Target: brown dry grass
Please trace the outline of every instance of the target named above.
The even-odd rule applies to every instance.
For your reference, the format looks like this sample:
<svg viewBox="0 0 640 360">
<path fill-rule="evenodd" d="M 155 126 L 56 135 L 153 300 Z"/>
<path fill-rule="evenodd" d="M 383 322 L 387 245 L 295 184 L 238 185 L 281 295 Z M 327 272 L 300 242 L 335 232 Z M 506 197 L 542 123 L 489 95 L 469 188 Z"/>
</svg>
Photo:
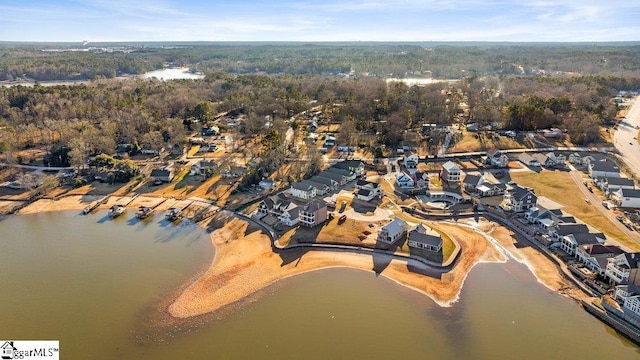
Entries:
<svg viewBox="0 0 640 360">
<path fill-rule="evenodd" d="M 574 216 L 610 237 L 615 239 L 627 245 L 631 245 L 627 236 L 615 226 L 594 207 L 585 202 L 583 196 L 572 196 L 569 194 L 580 194 L 580 191 L 568 172 L 552 171 L 543 171 L 539 173 L 531 172 L 519 172 L 511 173 L 511 178 L 520 185 L 526 186 L 534 188 L 537 195 L 546 197 L 562 205 L 564 210 Z"/>
</svg>

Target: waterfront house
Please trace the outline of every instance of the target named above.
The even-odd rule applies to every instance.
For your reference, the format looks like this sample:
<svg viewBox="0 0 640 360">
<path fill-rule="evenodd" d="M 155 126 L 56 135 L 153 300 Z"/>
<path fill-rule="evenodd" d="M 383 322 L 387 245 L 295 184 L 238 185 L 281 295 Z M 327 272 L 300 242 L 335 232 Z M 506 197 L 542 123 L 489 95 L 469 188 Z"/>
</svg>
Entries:
<svg viewBox="0 0 640 360">
<path fill-rule="evenodd" d="M 612 193 L 612 197 L 615 203 L 618 207 L 625 208 L 640 208 L 640 189 L 628 189 L 622 188 Z"/>
<path fill-rule="evenodd" d="M 588 171 L 589 175 L 592 179 L 594 178 L 617 177 L 621 177 L 620 172 L 619 166 L 615 162 L 610 160 L 605 159 L 588 163 Z"/>
<path fill-rule="evenodd" d="M 406 153 L 403 160 L 405 168 L 410 172 L 408 173 L 414 173 L 417 169 L 419 158 L 417 154 L 413 152 L 411 152 L 407 154 Z"/>
<path fill-rule="evenodd" d="M 416 185 L 415 184 L 414 180 L 408 175 L 404 173 L 399 173 L 395 175 L 396 184 L 401 188 L 404 189 L 412 188 Z"/>
<path fill-rule="evenodd" d="M 604 276 L 607 264 L 609 259 L 621 254 L 625 252 L 617 246 L 597 244 L 589 244 L 587 245 L 581 245 L 576 248 L 575 257 L 590 270 L 595 272 L 602 276 Z"/>
<path fill-rule="evenodd" d="M 422 224 L 408 233 L 408 247 L 416 249 L 422 249 L 433 252 L 440 252 L 442 249 L 442 237 L 436 232 L 427 230 Z"/>
<path fill-rule="evenodd" d="M 151 178 L 155 181 L 159 181 L 165 183 L 169 183 L 173 180 L 174 176 L 174 173 L 173 168 L 163 168 L 159 169 L 153 169 L 150 174 Z"/>
<path fill-rule="evenodd" d="M 300 208 L 299 215 L 300 223 L 305 226 L 310 227 L 314 227 L 326 221 L 328 217 L 328 212 L 327 203 L 322 200 L 316 199 L 306 204 Z"/>
<path fill-rule="evenodd" d="M 567 234 L 561 237 L 560 242 L 560 248 L 568 254 L 575 256 L 577 247 L 581 245 L 587 245 L 604 244 L 606 240 L 606 236 L 601 233 L 577 232 Z M 567 226 L 573 226 L 577 224 L 568 224 Z"/>
<path fill-rule="evenodd" d="M 543 207 L 536 206 L 529 209 L 525 214 L 525 218 L 529 223 L 539 225 L 543 228 L 548 231 L 552 227 L 559 224 L 575 224 L 576 222 L 574 217 L 570 216 L 564 214 L 562 210 L 558 209 L 546 209 Z"/>
<path fill-rule="evenodd" d="M 394 218 L 393 220 L 380 229 L 377 238 L 378 241 L 383 242 L 388 244 L 392 244 L 401 239 L 405 238 L 408 228 L 408 224 L 403 220 L 399 218 Z"/>
<path fill-rule="evenodd" d="M 532 167 L 537 168 L 541 166 L 539 160 L 535 157 L 528 153 L 523 153 L 518 156 L 518 160 L 528 167 Z"/>
<path fill-rule="evenodd" d="M 609 259 L 605 271 L 605 276 L 618 285 L 624 281 L 631 282 L 640 278 L 638 270 L 640 263 L 640 253 L 624 253 Z"/>
<path fill-rule="evenodd" d="M 495 149 L 488 150 L 487 153 L 487 161 L 490 165 L 503 168 L 507 166 L 508 162 L 508 158 L 506 154 L 502 153 L 500 150 L 493 148 Z"/>
<path fill-rule="evenodd" d="M 533 189 L 519 186 L 520 185 L 516 185 L 511 189 L 505 191 L 504 196 L 505 208 L 510 211 L 517 212 L 523 212 L 531 208 L 536 206 L 537 201 L 537 197 Z"/>
<path fill-rule="evenodd" d="M 441 179 L 446 182 L 451 184 L 452 183 L 456 183 L 460 182 L 462 172 L 458 165 L 451 161 L 447 161 L 447 162 L 443 164 L 441 172 Z"/>
<path fill-rule="evenodd" d="M 413 176 L 415 187 L 421 189 L 428 188 L 429 186 L 430 179 L 429 178 L 429 174 L 426 172 L 421 172 L 417 171 L 411 176 Z"/>
<path fill-rule="evenodd" d="M 287 198 L 283 193 L 279 193 L 279 194 L 265 198 L 259 204 L 258 208 L 255 213 L 255 216 L 260 219 L 270 216 L 288 226 L 292 226 L 298 223 L 299 219 L 299 206 Z"/>
<path fill-rule="evenodd" d="M 303 199 L 311 199 L 317 195 L 316 189 L 310 182 L 303 180 L 304 181 L 297 182 L 292 184 L 289 190 L 289 192 L 292 196 Z"/>
<path fill-rule="evenodd" d="M 616 285 L 613 298 L 621 305 L 624 319 L 638 328 L 640 328 L 640 279 L 635 279 L 635 281 L 628 281 L 626 284 Z"/>
</svg>

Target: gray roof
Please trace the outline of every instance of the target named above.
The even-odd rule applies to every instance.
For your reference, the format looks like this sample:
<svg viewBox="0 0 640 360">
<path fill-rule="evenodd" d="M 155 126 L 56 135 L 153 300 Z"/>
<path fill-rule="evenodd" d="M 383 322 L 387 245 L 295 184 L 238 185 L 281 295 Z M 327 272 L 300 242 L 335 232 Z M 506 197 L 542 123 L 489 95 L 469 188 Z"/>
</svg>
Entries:
<svg viewBox="0 0 640 360">
<path fill-rule="evenodd" d="M 476 186 L 479 182 L 482 177 L 479 175 L 477 175 L 467 174 L 464 179 L 463 183 L 467 185 L 471 185 Z"/>
<path fill-rule="evenodd" d="M 359 189 L 357 193 L 357 195 L 368 196 L 370 196 L 372 192 L 372 190 L 366 189 Z"/>
<path fill-rule="evenodd" d="M 514 199 L 519 201 L 523 199 L 530 193 L 535 196 L 535 194 L 533 190 L 529 188 L 522 187 L 519 185 L 515 185 L 510 191 L 511 194 Z"/>
<path fill-rule="evenodd" d="M 316 182 L 310 179 L 308 180 L 303 180 L 313 186 L 314 188 L 318 189 L 327 190 L 329 187 L 329 185 L 322 183 Z"/>
<path fill-rule="evenodd" d="M 588 233 L 578 233 L 572 234 L 572 236 L 575 240 L 578 245 L 592 244 L 596 244 L 600 242 L 598 239 L 601 239 L 606 240 L 606 236 L 604 234 L 600 233 L 590 233 L 586 232 Z"/>
<path fill-rule="evenodd" d="M 347 170 L 340 168 L 334 167 L 332 167 L 324 171 L 327 172 L 339 174 L 346 177 L 349 177 L 353 175 L 353 172 L 349 170 Z"/>
<path fill-rule="evenodd" d="M 619 172 L 620 170 L 619 166 L 614 162 L 612 161 L 604 161 L 600 160 L 602 161 L 596 161 L 591 163 L 591 171 L 610 172 Z"/>
<path fill-rule="evenodd" d="M 312 187 L 313 188 L 315 187 L 309 182 L 305 180 L 298 182 L 292 184 L 291 187 L 298 190 L 305 191 L 311 191 Z"/>
<path fill-rule="evenodd" d="M 401 219 L 396 217 L 389 223 L 382 228 L 386 230 L 390 233 L 395 234 L 400 233 L 408 229 L 408 225 L 405 221 Z"/>
<path fill-rule="evenodd" d="M 575 236 L 576 234 L 583 233 L 588 233 L 589 231 L 587 225 L 583 224 L 558 224 L 555 230 L 558 235 L 563 236 L 572 234 Z"/>
<path fill-rule="evenodd" d="M 363 162 L 360 160 L 345 160 L 337 163 L 332 166 L 332 167 L 340 169 L 344 169 L 348 170 L 355 169 L 359 168 L 363 166 Z"/>
<path fill-rule="evenodd" d="M 454 170 L 459 172 L 460 170 L 460 168 L 452 161 L 450 160 L 445 163 L 444 163 L 442 167 L 449 172 L 454 171 Z"/>
<path fill-rule="evenodd" d="M 315 177 L 325 178 L 333 180 L 339 183 L 343 181 L 345 177 L 344 175 L 332 172 L 326 171 L 324 171 L 320 173 Z"/>
<path fill-rule="evenodd" d="M 150 176 L 153 177 L 166 177 L 170 176 L 172 172 L 170 170 L 162 169 L 154 169 L 153 171 L 152 169 Z"/>
<path fill-rule="evenodd" d="M 304 206 L 303 207 L 303 211 L 307 213 L 313 213 L 317 211 L 319 209 L 328 207 L 325 201 L 318 199 L 316 199 L 311 201 Z"/>
<path fill-rule="evenodd" d="M 621 190 L 620 188 L 623 197 L 634 198 L 640 198 L 640 189 L 626 189 L 622 188 Z"/>
<path fill-rule="evenodd" d="M 438 236 L 431 235 L 422 233 L 418 231 L 414 230 L 409 232 L 408 236 L 410 241 L 414 241 L 420 243 L 430 245 L 436 247 L 442 246 L 442 238 Z"/>
<path fill-rule="evenodd" d="M 599 255 L 612 255 L 610 254 L 617 255 L 622 254 L 624 251 L 617 246 L 610 245 L 594 244 L 588 244 L 580 246 L 584 252 L 592 256 Z"/>
<path fill-rule="evenodd" d="M 309 179 L 310 181 L 323 184 L 329 186 L 333 186 L 335 185 L 333 184 L 338 182 L 338 180 L 329 178 L 329 177 L 317 175 Z"/>
<path fill-rule="evenodd" d="M 606 177 L 601 179 L 602 180 L 606 181 L 609 186 L 634 186 L 634 182 L 633 179 L 624 178 L 616 177 Z"/>
<path fill-rule="evenodd" d="M 634 253 L 625 253 L 623 254 L 625 257 L 630 266 L 630 268 L 638 268 L 640 263 L 640 252 L 636 252 Z"/>
</svg>

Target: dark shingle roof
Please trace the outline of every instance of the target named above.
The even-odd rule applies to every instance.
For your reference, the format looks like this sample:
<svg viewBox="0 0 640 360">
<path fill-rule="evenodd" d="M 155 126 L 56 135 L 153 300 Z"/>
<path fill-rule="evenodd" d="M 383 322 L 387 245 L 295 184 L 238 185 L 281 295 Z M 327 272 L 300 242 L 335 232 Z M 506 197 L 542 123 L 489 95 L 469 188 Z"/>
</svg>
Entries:
<svg viewBox="0 0 640 360">
<path fill-rule="evenodd" d="M 410 232 L 409 233 L 409 240 L 433 246 L 438 247 L 442 245 L 442 238 L 437 236 L 422 233 L 415 230 Z"/>
<path fill-rule="evenodd" d="M 583 233 L 587 233 L 589 232 L 588 227 L 584 224 L 560 224 L 556 226 L 556 233 L 561 236 L 563 236 L 573 234 L 574 236 L 577 234 Z"/>
</svg>

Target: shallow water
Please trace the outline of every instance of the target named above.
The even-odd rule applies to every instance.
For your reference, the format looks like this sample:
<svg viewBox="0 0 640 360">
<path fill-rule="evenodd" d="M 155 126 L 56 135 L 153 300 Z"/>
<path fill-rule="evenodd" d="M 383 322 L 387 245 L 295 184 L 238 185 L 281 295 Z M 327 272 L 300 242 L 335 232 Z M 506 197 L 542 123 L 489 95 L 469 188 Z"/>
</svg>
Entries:
<svg viewBox="0 0 640 360">
<path fill-rule="evenodd" d="M 511 261 L 504 264 L 482 264 L 475 266 L 465 283 L 459 302 L 448 308 L 441 308 L 425 296 L 372 273 L 347 269 L 331 269 L 309 273 L 284 280 L 215 316 L 197 318 L 198 329 L 183 326 L 171 336 L 173 328 L 157 328 L 149 324 L 147 314 L 168 294 L 211 260 L 213 252 L 208 237 L 200 228 L 186 222 L 176 226 L 163 221 L 160 215 L 146 222 L 138 222 L 132 215 L 111 221 L 104 212 L 87 216 L 64 212 L 11 217 L 0 222 L 0 310 L 0 339 L 60 339 L 61 359 L 166 359 L 189 358 L 238 359 L 377 359 L 400 358 L 457 359 L 602 359 L 638 359 L 640 350 L 584 311 L 572 300 L 561 297 L 541 286 L 523 265 Z M 138 334 L 160 331 L 157 339 L 141 342 Z"/>
</svg>

